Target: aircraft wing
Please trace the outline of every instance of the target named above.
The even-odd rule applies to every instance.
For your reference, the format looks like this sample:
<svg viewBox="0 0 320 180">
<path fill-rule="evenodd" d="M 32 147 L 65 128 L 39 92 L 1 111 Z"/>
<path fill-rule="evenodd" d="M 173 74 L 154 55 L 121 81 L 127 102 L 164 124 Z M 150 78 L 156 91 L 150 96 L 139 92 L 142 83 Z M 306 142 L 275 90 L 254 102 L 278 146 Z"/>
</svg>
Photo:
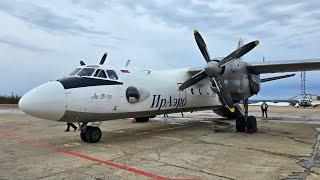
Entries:
<svg viewBox="0 0 320 180">
<path fill-rule="evenodd" d="M 306 59 L 304 60 L 287 61 L 271 62 L 251 63 L 247 63 L 247 68 L 248 72 L 254 74 L 271 73 L 288 72 L 305 71 L 320 70 L 320 59 Z"/>
</svg>

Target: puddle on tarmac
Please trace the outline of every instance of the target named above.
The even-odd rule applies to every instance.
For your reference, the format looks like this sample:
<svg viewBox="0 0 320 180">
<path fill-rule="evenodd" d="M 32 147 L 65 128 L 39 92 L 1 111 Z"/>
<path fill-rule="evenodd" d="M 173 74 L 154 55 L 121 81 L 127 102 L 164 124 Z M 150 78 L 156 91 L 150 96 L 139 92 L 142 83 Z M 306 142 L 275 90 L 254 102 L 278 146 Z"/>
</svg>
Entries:
<svg viewBox="0 0 320 180">
<path fill-rule="evenodd" d="M 18 115 L 26 114 L 19 109 L 15 108 L 11 108 L 9 109 L 0 109 L 0 114 L 20 114 Z"/>
</svg>

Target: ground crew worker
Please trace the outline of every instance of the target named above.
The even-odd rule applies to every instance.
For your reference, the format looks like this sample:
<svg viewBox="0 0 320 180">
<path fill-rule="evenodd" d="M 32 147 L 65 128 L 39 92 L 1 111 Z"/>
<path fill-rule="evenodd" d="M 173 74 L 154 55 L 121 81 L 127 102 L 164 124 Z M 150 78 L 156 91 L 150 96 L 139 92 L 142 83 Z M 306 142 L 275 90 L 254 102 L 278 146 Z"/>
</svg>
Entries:
<svg viewBox="0 0 320 180">
<path fill-rule="evenodd" d="M 66 132 L 70 131 L 70 127 L 71 125 L 74 130 L 74 133 L 77 129 L 77 128 L 74 124 L 69 122 L 68 124 L 67 122 L 67 129 L 65 130 Z"/>
<path fill-rule="evenodd" d="M 266 118 L 268 118 L 267 114 L 268 106 L 266 102 L 264 100 L 262 104 L 261 104 L 262 118 L 264 117 L 264 114 Z"/>
</svg>

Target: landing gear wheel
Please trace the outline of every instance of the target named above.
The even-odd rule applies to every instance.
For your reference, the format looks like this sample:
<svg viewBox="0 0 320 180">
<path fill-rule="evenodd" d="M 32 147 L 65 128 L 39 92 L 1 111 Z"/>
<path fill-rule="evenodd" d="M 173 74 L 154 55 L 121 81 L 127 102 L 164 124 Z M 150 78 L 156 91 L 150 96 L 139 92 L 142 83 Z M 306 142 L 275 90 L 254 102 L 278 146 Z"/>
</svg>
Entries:
<svg viewBox="0 0 320 180">
<path fill-rule="evenodd" d="M 83 142 L 87 142 L 88 141 L 86 137 L 86 132 L 85 131 L 81 131 L 80 134 L 80 136 Z"/>
<path fill-rule="evenodd" d="M 151 117 L 136 117 L 135 120 L 137 122 L 148 122 L 150 118 Z"/>
<path fill-rule="evenodd" d="M 86 138 L 88 142 L 93 143 L 99 142 L 101 138 L 102 134 L 102 133 L 99 127 L 87 126 L 86 131 Z"/>
<path fill-rule="evenodd" d="M 253 116 L 248 116 L 247 121 L 247 129 L 248 133 L 253 133 L 257 131 L 257 122 L 255 117 Z"/>
<path fill-rule="evenodd" d="M 236 120 L 236 128 L 237 132 L 245 132 L 246 128 L 246 121 L 244 116 L 238 116 Z"/>
</svg>

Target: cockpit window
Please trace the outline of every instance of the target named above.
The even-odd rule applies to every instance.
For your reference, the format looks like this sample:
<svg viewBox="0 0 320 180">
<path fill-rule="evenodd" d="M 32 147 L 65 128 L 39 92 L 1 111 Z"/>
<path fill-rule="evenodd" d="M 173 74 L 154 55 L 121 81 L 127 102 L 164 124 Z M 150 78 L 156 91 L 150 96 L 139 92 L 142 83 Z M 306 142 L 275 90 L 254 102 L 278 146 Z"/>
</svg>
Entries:
<svg viewBox="0 0 320 180">
<path fill-rule="evenodd" d="M 107 76 L 104 70 L 100 69 L 97 69 L 97 70 L 94 75 L 96 77 L 107 78 Z"/>
<path fill-rule="evenodd" d="M 115 71 L 113 70 L 107 70 L 108 77 L 111 79 L 117 80 L 118 78 L 118 77 Z"/>
<path fill-rule="evenodd" d="M 76 75 L 81 76 L 91 76 L 93 73 L 95 69 L 91 68 L 84 68 Z"/>
<path fill-rule="evenodd" d="M 79 72 L 81 68 L 77 68 L 73 70 L 69 75 L 70 76 L 74 76 Z"/>
</svg>

